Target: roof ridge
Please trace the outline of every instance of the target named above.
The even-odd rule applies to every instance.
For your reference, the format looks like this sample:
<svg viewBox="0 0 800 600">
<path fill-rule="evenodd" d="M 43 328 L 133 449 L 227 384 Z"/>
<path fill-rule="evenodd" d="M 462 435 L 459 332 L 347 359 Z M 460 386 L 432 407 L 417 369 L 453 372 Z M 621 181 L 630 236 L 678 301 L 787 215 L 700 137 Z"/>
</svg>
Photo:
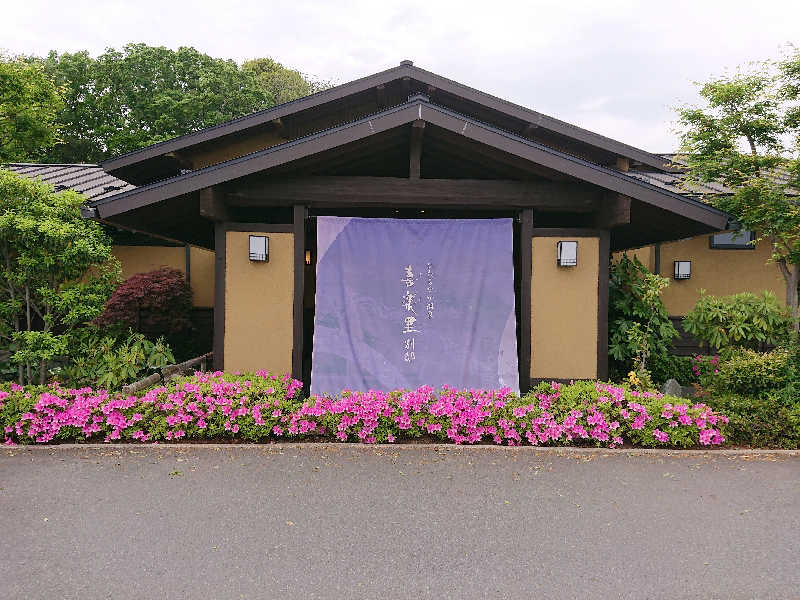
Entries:
<svg viewBox="0 0 800 600">
<path fill-rule="evenodd" d="M 3 167 L 20 166 L 29 166 L 52 167 L 56 166 L 69 167 L 69 166 L 76 167 L 89 167 L 102 168 L 99 163 L 46 163 L 24 162 L 16 162 L 12 163 L 6 163 L 2 164 Z"/>
</svg>

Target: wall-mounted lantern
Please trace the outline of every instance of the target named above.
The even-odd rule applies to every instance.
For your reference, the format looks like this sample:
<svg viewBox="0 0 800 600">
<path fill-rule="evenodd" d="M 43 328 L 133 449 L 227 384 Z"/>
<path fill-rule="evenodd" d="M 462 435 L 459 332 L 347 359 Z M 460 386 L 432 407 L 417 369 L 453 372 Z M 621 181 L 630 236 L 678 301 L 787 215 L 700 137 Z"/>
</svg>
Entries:
<svg viewBox="0 0 800 600">
<path fill-rule="evenodd" d="M 267 236 L 249 235 L 249 261 L 265 262 L 269 262 L 269 240 Z"/>
<path fill-rule="evenodd" d="M 691 275 L 691 261 L 674 261 L 674 280 L 683 280 L 690 279 Z"/>
<path fill-rule="evenodd" d="M 577 266 L 577 255 L 578 241 L 558 241 L 557 246 L 557 264 L 561 267 L 572 267 Z"/>
</svg>

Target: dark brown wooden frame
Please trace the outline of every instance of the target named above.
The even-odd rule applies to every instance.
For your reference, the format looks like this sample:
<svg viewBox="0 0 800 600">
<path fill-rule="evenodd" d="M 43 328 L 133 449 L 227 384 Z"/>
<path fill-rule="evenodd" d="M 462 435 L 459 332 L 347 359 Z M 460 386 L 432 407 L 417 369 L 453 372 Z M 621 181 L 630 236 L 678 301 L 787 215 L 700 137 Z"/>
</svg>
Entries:
<svg viewBox="0 0 800 600">
<path fill-rule="evenodd" d="M 599 241 L 598 254 L 598 296 L 597 325 L 597 380 L 605 380 L 608 376 L 608 313 L 609 291 L 610 239 L 609 230 L 599 229 L 567 228 L 533 228 L 531 237 L 597 237 Z M 548 381 L 552 378 L 529 378 L 531 387 L 544 380 Z M 530 377 L 530 367 L 527 374 Z M 558 378 L 551 379 L 559 382 Z"/>
<path fill-rule="evenodd" d="M 304 300 L 305 286 L 305 224 L 308 213 L 307 207 L 302 205 L 295 205 L 293 211 L 294 259 L 294 265 L 293 269 L 294 275 L 293 328 L 292 371 L 292 376 L 296 379 L 303 381 Z"/>
<path fill-rule="evenodd" d="M 526 209 L 520 212 L 520 251 L 519 258 L 520 280 L 520 321 L 518 325 L 521 331 L 520 336 L 519 366 L 520 376 L 519 383 L 521 394 L 527 393 L 529 389 L 531 366 L 531 335 L 532 331 L 531 314 L 532 257 L 532 241 L 534 229 L 534 219 L 533 210 Z"/>
<path fill-rule="evenodd" d="M 213 340 L 214 366 L 215 370 L 224 370 L 225 322 L 225 287 L 227 262 L 226 235 L 228 231 L 270 233 L 286 233 L 294 231 L 294 225 L 290 224 L 215 222 L 214 227 L 215 262 L 214 283 L 214 325 Z"/>
</svg>

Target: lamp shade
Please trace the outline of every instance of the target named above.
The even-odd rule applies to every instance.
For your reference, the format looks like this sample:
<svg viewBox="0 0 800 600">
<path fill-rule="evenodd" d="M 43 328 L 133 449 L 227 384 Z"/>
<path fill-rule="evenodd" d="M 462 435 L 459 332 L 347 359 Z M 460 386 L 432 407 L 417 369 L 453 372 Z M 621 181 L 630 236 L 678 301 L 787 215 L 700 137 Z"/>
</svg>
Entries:
<svg viewBox="0 0 800 600">
<path fill-rule="evenodd" d="M 563 267 L 572 267 L 577 266 L 577 255 L 578 241 L 558 241 L 557 246 L 557 265 Z"/>
<path fill-rule="evenodd" d="M 268 262 L 269 258 L 269 240 L 267 236 L 249 235 L 249 260 L 259 262 Z"/>
<path fill-rule="evenodd" d="M 691 278 L 691 261 L 674 261 L 674 279 L 679 280 L 683 280 Z"/>
</svg>

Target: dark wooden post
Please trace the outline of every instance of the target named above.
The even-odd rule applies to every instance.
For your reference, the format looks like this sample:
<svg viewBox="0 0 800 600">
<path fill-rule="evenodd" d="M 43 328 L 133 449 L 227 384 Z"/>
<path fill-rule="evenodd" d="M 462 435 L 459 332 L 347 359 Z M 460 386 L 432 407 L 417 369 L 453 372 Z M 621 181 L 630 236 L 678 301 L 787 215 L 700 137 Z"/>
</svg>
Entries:
<svg viewBox="0 0 800 600">
<path fill-rule="evenodd" d="M 214 233 L 215 255 L 214 287 L 213 332 L 213 362 L 215 370 L 224 370 L 225 312 L 225 285 L 226 263 L 226 228 L 223 222 L 215 222 Z"/>
<path fill-rule="evenodd" d="M 597 379 L 602 381 L 608 379 L 608 316 L 609 294 L 610 231 L 601 231 L 599 239 L 598 292 L 598 318 L 597 367 Z"/>
<path fill-rule="evenodd" d="M 225 314 L 226 239 L 226 222 L 233 220 L 232 212 L 228 207 L 224 197 L 216 187 L 212 186 L 198 191 L 200 216 L 214 222 L 214 243 L 215 253 L 213 327 L 213 364 L 215 370 L 224 370 Z M 186 279 L 190 282 L 190 247 L 186 245 Z"/>
<path fill-rule="evenodd" d="M 519 366 L 520 374 L 520 394 L 529 392 L 531 379 L 531 300 L 532 266 L 533 209 L 523 209 L 520 214 L 520 305 L 520 348 L 519 352 L 520 362 Z"/>
<path fill-rule="evenodd" d="M 303 380 L 303 351 L 304 329 L 304 294 L 305 272 L 305 223 L 308 210 L 305 205 L 295 205 L 293 211 L 294 259 L 294 291 L 293 324 L 292 377 L 299 380 Z"/>
</svg>

